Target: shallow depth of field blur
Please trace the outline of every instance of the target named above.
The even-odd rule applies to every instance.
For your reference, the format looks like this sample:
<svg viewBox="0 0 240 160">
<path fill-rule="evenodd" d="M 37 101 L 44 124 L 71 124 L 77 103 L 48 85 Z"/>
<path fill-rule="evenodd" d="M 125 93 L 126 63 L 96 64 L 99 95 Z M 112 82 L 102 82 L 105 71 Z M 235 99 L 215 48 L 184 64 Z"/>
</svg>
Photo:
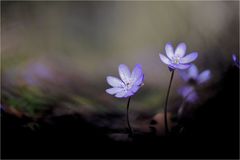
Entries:
<svg viewBox="0 0 240 160">
<path fill-rule="evenodd" d="M 211 79 L 202 87 L 200 101 L 195 105 L 196 109 L 216 95 L 221 88 L 211 87 L 221 81 L 228 68 L 233 65 L 232 53 L 239 54 L 239 1 L 226 2 L 222 1 L 217 2 L 166 2 L 162 1 L 156 2 L 61 2 L 1 2 L 1 107 L 11 114 L 19 118 L 28 116 L 32 121 L 24 123 L 24 127 L 34 130 L 42 129 L 37 120 L 46 122 L 53 117 L 78 115 L 91 125 L 99 128 L 110 129 L 106 133 L 111 139 L 120 140 L 111 133 L 120 132 L 127 128 L 125 117 L 127 99 L 119 99 L 107 94 L 104 90 L 110 87 L 106 81 L 106 76 L 110 75 L 119 77 L 118 72 L 118 65 L 122 63 L 132 68 L 138 63 L 142 65 L 145 76 L 144 85 L 133 97 L 130 106 L 130 117 L 131 123 L 136 132 L 150 133 L 149 123 L 154 116 L 163 111 L 165 98 L 170 77 L 170 73 L 166 65 L 159 60 L 159 53 L 165 54 L 165 43 L 172 42 L 175 48 L 178 43 L 183 42 L 187 43 L 187 54 L 195 51 L 199 54 L 198 59 L 194 62 L 198 67 L 200 71 L 211 69 Z M 169 101 L 169 110 L 174 113 L 182 101 L 182 97 L 177 93 L 177 89 L 186 84 L 176 71 L 174 78 Z"/>
</svg>

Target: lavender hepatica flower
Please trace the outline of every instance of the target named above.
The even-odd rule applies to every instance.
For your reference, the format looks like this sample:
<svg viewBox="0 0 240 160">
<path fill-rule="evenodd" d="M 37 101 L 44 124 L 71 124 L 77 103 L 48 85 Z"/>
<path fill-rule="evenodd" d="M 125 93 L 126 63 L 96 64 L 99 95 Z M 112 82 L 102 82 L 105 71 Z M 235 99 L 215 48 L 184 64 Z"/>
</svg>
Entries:
<svg viewBox="0 0 240 160">
<path fill-rule="evenodd" d="M 184 97 L 186 101 L 194 103 L 192 102 L 194 102 L 198 99 L 198 95 L 195 88 L 199 85 L 200 85 L 206 82 L 211 78 L 211 74 L 210 70 L 206 70 L 202 72 L 199 75 L 198 67 L 197 69 L 196 65 L 192 64 L 190 68 L 186 71 L 182 71 L 181 70 L 180 75 L 183 79 L 183 80 L 187 82 L 187 85 L 183 87 L 181 87 L 178 91 L 180 95 L 182 95 L 183 99 Z"/>
<path fill-rule="evenodd" d="M 186 101 L 192 103 L 196 102 L 198 99 L 199 98 L 197 93 L 194 87 L 192 86 L 183 86 L 185 87 L 181 87 L 178 91 L 178 92 L 185 100 Z"/>
<path fill-rule="evenodd" d="M 162 61 L 166 64 L 167 64 L 170 70 L 171 71 L 176 69 L 180 69 L 180 70 L 189 68 L 192 62 L 198 57 L 198 53 L 197 52 L 193 52 L 185 56 L 186 51 L 186 47 L 187 48 L 185 43 L 181 43 L 177 45 L 175 52 L 171 43 L 167 43 L 165 47 L 165 49 L 167 57 L 160 53 L 159 55 L 161 60 Z"/>
<path fill-rule="evenodd" d="M 136 65 L 131 73 L 128 67 L 124 64 L 120 64 L 118 70 L 119 68 L 119 74 L 121 79 L 111 76 L 107 76 L 107 81 L 110 86 L 112 86 L 112 88 L 106 89 L 106 91 L 108 94 L 115 95 L 115 97 L 120 98 L 126 98 L 131 96 L 135 94 L 143 84 L 144 78 L 144 76 L 141 65 L 139 64 Z"/>
<path fill-rule="evenodd" d="M 233 60 L 235 65 L 240 69 L 239 60 L 235 54 L 233 54 L 232 57 Z"/>
<path fill-rule="evenodd" d="M 192 64 L 190 68 L 186 71 L 188 72 L 182 71 L 181 70 L 180 75 L 183 79 L 183 80 L 190 84 L 197 85 L 204 83 L 210 79 L 211 75 L 211 74 L 210 70 L 206 70 L 202 72 L 199 75 L 198 67 L 197 69 L 196 65 Z"/>
</svg>

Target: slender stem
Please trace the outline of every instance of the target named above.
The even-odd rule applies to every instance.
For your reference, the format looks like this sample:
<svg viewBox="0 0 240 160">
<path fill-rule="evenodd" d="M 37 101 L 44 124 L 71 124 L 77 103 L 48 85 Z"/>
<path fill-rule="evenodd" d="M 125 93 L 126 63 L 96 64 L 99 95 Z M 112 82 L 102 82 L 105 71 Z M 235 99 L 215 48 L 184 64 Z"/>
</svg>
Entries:
<svg viewBox="0 0 240 160">
<path fill-rule="evenodd" d="M 187 98 L 184 98 L 183 101 L 180 106 L 178 112 L 178 116 L 182 116 L 183 111 L 185 107 L 186 101 L 185 99 Z"/>
<path fill-rule="evenodd" d="M 129 119 L 129 106 L 131 98 L 131 96 L 130 96 L 127 103 L 127 122 L 130 133 L 130 135 L 133 135 L 133 131 L 130 124 Z"/>
<path fill-rule="evenodd" d="M 174 74 L 174 70 L 173 70 L 171 75 L 170 82 L 168 88 L 166 99 L 165 103 L 164 114 L 165 129 L 166 134 L 166 136 L 169 132 L 167 118 L 167 109 L 168 99 L 169 95 L 172 82 Z"/>
<path fill-rule="evenodd" d="M 183 99 L 183 101 L 180 106 L 178 111 L 178 115 L 180 115 L 180 117 L 182 113 L 186 106 L 186 104 L 188 104 L 187 98 L 189 97 L 192 92 L 188 93 Z"/>
<path fill-rule="evenodd" d="M 177 114 L 178 116 L 178 124 L 179 122 L 180 117 L 181 118 L 185 108 L 186 108 L 187 104 L 188 104 L 186 100 L 186 99 L 188 95 L 183 99 L 183 101 L 180 106 Z M 183 124 L 182 126 L 181 124 L 182 128 L 180 128 L 179 133 L 181 134 L 183 132 L 184 128 Z"/>
</svg>

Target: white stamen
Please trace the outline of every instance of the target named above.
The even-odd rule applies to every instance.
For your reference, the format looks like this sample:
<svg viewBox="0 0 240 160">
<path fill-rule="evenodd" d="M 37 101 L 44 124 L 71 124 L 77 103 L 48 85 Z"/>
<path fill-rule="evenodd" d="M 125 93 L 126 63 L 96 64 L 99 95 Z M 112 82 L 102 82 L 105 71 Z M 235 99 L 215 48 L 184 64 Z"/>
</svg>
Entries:
<svg viewBox="0 0 240 160">
<path fill-rule="evenodd" d="M 180 62 L 180 57 L 176 56 L 175 55 L 172 59 L 172 63 L 177 64 L 181 63 Z"/>
</svg>

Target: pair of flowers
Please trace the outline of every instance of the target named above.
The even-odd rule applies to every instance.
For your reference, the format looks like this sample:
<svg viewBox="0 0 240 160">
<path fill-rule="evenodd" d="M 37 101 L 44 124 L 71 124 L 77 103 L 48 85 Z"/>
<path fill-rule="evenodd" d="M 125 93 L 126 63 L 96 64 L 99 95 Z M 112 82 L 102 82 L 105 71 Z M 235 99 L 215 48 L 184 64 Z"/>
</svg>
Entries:
<svg viewBox="0 0 240 160">
<path fill-rule="evenodd" d="M 144 76 L 141 65 L 139 64 L 136 65 L 131 73 L 128 67 L 124 64 L 120 64 L 118 70 L 119 70 L 119 74 L 121 79 L 111 76 L 107 76 L 107 81 L 110 86 L 112 86 L 112 88 L 107 89 L 106 92 L 118 98 L 126 98 L 131 96 L 135 94 L 143 84 L 144 78 Z M 186 44 L 184 43 L 180 43 L 177 47 L 175 51 L 173 47 L 170 43 L 166 43 L 165 49 L 167 57 L 160 53 L 159 55 L 161 60 L 166 64 L 168 65 L 170 71 L 175 71 L 173 70 L 178 69 L 182 70 L 187 69 L 191 66 L 191 62 L 192 62 L 198 57 L 198 53 L 196 52 L 191 53 L 185 56 L 186 50 Z M 197 76 L 195 71 L 191 76 L 195 78 Z"/>
<path fill-rule="evenodd" d="M 132 72 L 130 72 L 129 68 L 125 65 L 124 64 L 120 64 L 118 70 L 119 70 L 119 74 L 121 79 L 111 76 L 107 76 L 107 81 L 110 86 L 112 86 L 112 88 L 107 89 L 106 92 L 118 98 L 125 98 L 130 97 L 128 98 L 127 109 L 127 122 L 129 130 L 129 135 L 133 136 L 133 131 L 130 124 L 128 114 L 130 101 L 132 96 L 136 93 L 143 84 L 144 79 L 144 75 L 140 64 L 137 64 L 134 68 Z M 198 57 L 198 53 L 197 52 L 193 52 L 185 56 L 186 51 L 186 47 L 187 48 L 185 43 L 180 43 L 177 47 L 175 51 L 173 47 L 170 43 L 166 43 L 165 49 L 167 57 L 160 53 L 159 55 L 161 60 L 166 64 L 167 64 L 170 71 L 172 72 L 170 81 L 166 98 L 164 110 L 164 116 L 165 128 L 166 134 L 168 134 L 167 111 L 167 107 L 168 99 L 172 82 L 174 74 L 174 70 L 177 69 L 181 70 L 188 69 L 191 65 L 192 62 Z M 197 76 L 196 77 L 197 72 L 195 71 L 192 77 L 196 78 Z M 192 70 L 191 73 L 193 73 Z"/>
<path fill-rule="evenodd" d="M 167 109 L 168 99 L 172 82 L 174 75 L 174 70 L 180 70 L 180 74 L 183 79 L 188 84 L 178 90 L 184 99 L 186 101 L 191 103 L 195 102 L 198 98 L 197 92 L 195 91 L 195 87 L 205 82 L 210 79 L 211 75 L 210 70 L 206 70 L 200 73 L 197 68 L 192 62 L 196 60 L 198 56 L 198 52 L 193 52 L 185 56 L 186 52 L 186 48 L 187 48 L 185 43 L 179 43 L 175 50 L 171 44 L 167 43 L 165 47 L 166 56 L 160 53 L 159 55 L 162 62 L 166 64 L 172 74 L 170 80 L 166 97 L 164 110 L 164 114 L 165 130 L 167 135 L 169 132 L 167 118 Z M 107 82 L 112 88 L 107 89 L 106 92 L 118 98 L 125 98 L 129 97 L 127 105 L 127 121 L 131 136 L 133 134 L 132 129 L 129 122 L 128 113 L 129 105 L 131 97 L 138 91 L 143 84 L 144 76 L 141 65 L 137 64 L 131 73 L 129 69 L 125 64 L 119 64 L 119 74 L 121 79 L 111 76 L 107 76 Z M 237 67 L 239 67 L 239 62 L 235 55 L 233 55 L 233 59 Z"/>
</svg>

